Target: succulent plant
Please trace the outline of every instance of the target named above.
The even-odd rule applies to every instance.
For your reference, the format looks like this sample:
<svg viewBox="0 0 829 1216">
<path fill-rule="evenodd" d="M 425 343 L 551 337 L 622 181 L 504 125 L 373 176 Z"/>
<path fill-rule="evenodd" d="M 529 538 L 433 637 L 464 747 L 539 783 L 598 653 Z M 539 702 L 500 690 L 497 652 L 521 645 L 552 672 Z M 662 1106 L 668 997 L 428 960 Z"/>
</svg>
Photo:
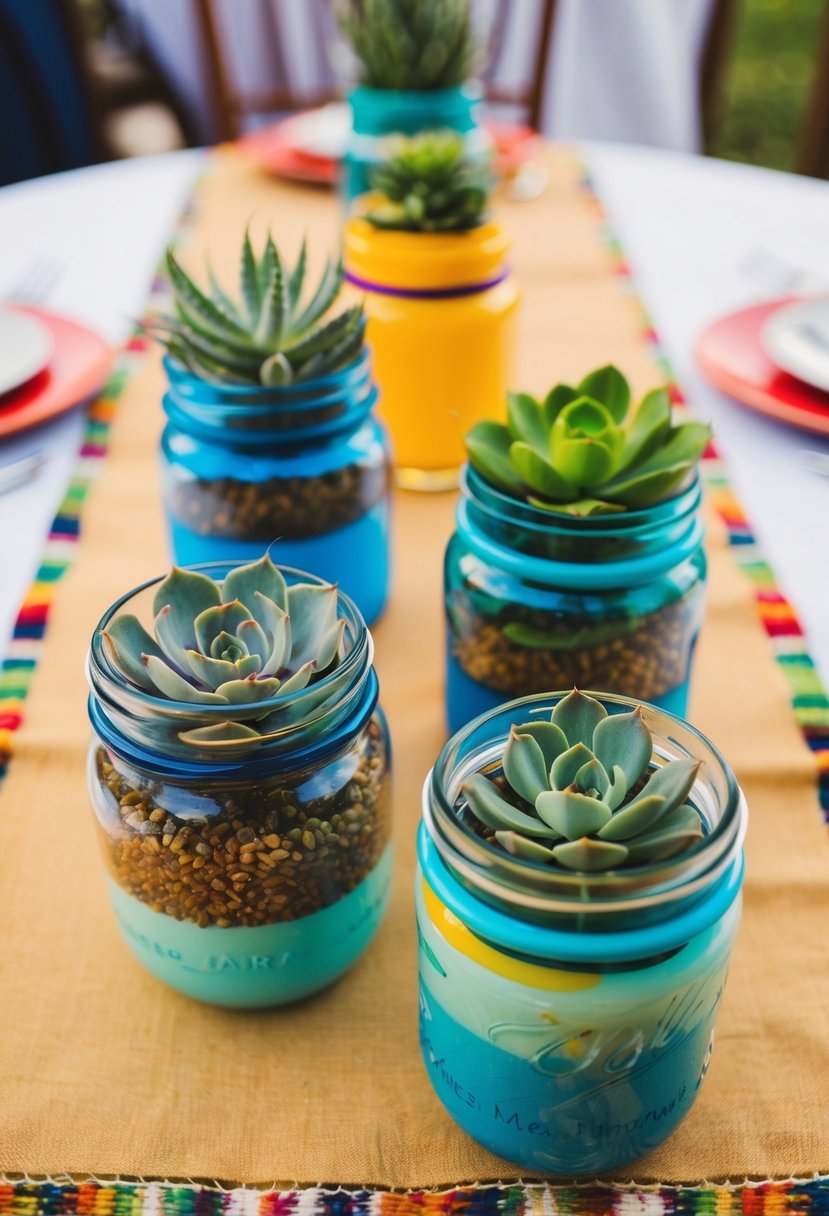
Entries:
<svg viewBox="0 0 829 1216">
<path fill-rule="evenodd" d="M 413 91 L 447 89 L 462 83 L 472 75 L 477 67 L 478 53 L 472 25 L 470 0 L 335 0 L 335 9 L 341 30 L 350 43 L 360 63 L 362 83 L 370 88 Z"/>
<path fill-rule="evenodd" d="M 159 698 L 198 707 L 227 705 L 228 720 L 184 732 L 179 737 L 195 744 L 256 742 L 276 725 L 309 713 L 335 692 L 327 681 L 318 698 L 303 698 L 302 706 L 279 704 L 280 700 L 315 683 L 324 674 L 335 672 L 343 655 L 345 620 L 337 618 L 337 591 L 334 585 L 299 583 L 289 586 L 267 554 L 257 562 L 233 568 L 221 582 L 199 572 L 174 567 L 154 593 L 152 635 L 133 614 L 117 615 L 102 634 L 112 663 L 129 683 Z M 233 719 L 233 706 L 246 706 L 245 718 L 261 702 L 260 730 Z"/>
<path fill-rule="evenodd" d="M 423 232 L 461 231 L 476 227 L 483 222 L 489 191 L 489 172 L 485 163 L 467 158 L 463 138 L 456 131 L 427 131 L 411 138 L 395 137 L 389 141 L 389 156 L 371 174 L 371 183 L 380 198 L 371 202 L 363 217 L 378 228 Z"/>
<path fill-rule="evenodd" d="M 664 860 L 684 850 L 703 836 L 698 810 L 685 803 L 700 765 L 692 759 L 674 759 L 648 771 L 653 757 L 652 738 L 638 706 L 629 713 L 610 714 L 598 700 L 574 690 L 557 704 L 549 721 L 538 720 L 513 727 L 502 757 L 504 791 L 482 773 L 473 774 L 462 786 L 470 810 L 504 850 L 520 858 L 573 871 L 596 872 Z"/>
<path fill-rule="evenodd" d="M 618 369 L 609 364 L 587 375 L 578 385 L 557 384 L 541 402 L 522 392 L 508 395 L 508 423 L 485 420 L 472 427 L 464 439 L 470 463 L 483 478 L 497 488 L 551 512 L 585 516 L 643 508 L 667 497 L 685 480 L 712 437 L 709 426 L 693 420 L 674 425 L 668 393 L 664 388 L 653 389 L 634 408 L 627 380 Z"/>
<path fill-rule="evenodd" d="M 294 266 L 288 270 L 270 234 L 258 259 L 246 231 L 241 252 L 240 301 L 233 300 L 209 271 L 210 294 L 201 290 L 179 264 L 171 248 L 166 253 L 166 263 L 173 292 L 176 315 L 153 318 L 145 325 L 167 348 L 170 353 L 201 379 L 221 383 L 280 386 L 299 381 L 306 381 L 331 373 L 353 362 L 363 348 L 365 319 L 361 305 L 352 306 L 332 317 L 327 316 L 339 292 L 343 277 L 342 262 L 329 260 L 316 287 L 305 304 L 301 302 L 306 273 L 307 251 L 304 241 Z"/>
</svg>

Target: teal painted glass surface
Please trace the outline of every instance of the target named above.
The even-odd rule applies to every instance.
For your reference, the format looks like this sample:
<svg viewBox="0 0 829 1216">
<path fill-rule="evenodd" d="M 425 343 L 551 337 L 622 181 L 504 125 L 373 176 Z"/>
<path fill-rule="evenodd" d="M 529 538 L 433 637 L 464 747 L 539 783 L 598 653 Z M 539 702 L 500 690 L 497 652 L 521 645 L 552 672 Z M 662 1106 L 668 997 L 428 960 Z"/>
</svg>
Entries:
<svg viewBox="0 0 829 1216">
<path fill-rule="evenodd" d="M 162 489 L 173 561 L 184 566 L 214 561 L 250 561 L 269 548 L 274 561 L 308 570 L 341 587 L 357 604 L 369 625 L 379 617 L 386 603 L 389 584 L 389 515 L 390 459 L 385 432 L 371 411 L 378 397 L 367 352 L 353 366 L 333 375 L 283 388 L 256 388 L 211 384 L 188 373 L 169 358 L 165 361 L 169 386 L 163 402 L 168 421 L 161 439 Z"/>
<path fill-rule="evenodd" d="M 344 656 L 336 669 L 293 695 L 282 726 L 252 744 L 247 740 L 219 748 L 189 734 L 227 719 L 228 705 L 193 705 L 162 699 L 129 683 L 110 660 L 100 631 L 123 612 L 147 620 L 156 582 L 131 592 L 107 612 L 93 638 L 88 664 L 93 735 L 88 764 L 88 782 L 116 916 L 127 943 L 144 965 L 165 982 L 194 998 L 229 1007 L 260 1007 L 286 1003 L 325 987 L 351 966 L 375 934 L 387 902 L 391 856 L 390 753 L 387 727 L 379 704 L 371 638 L 355 605 L 340 593 L 337 614 L 346 621 Z M 234 720 L 256 727 L 271 702 L 231 707 Z M 282 568 L 288 583 L 316 581 L 303 572 Z M 223 578 L 230 565 L 201 567 L 214 578 Z"/>
<path fill-rule="evenodd" d="M 453 130 L 466 135 L 469 155 L 488 156 L 490 147 L 489 135 L 478 125 L 482 95 L 480 88 L 471 82 L 457 87 L 439 90 L 407 91 L 383 90 L 361 86 L 353 90 L 348 97 L 352 119 L 352 126 L 343 167 L 342 191 L 347 204 L 371 188 L 370 178 L 372 170 L 383 157 L 383 142 L 389 135 L 398 134 L 413 136 L 424 130 L 440 128 Z"/>
<path fill-rule="evenodd" d="M 452 732 L 480 713 L 514 697 L 573 687 L 603 689 L 649 702 L 681 716 L 686 712 L 692 657 L 702 617 L 706 570 L 700 516 L 700 488 L 697 479 L 670 499 L 645 509 L 587 519 L 553 514 L 495 491 L 468 465 L 463 469 L 455 530 L 447 548 L 443 567 L 447 624 L 446 711 Z"/>
<path fill-rule="evenodd" d="M 740 912 L 746 806 L 729 767 L 714 747 L 688 724 L 648 705 L 643 711 L 661 761 L 693 754 L 703 762 L 689 799 L 704 819 L 705 837 L 692 851 L 666 861 L 598 875 L 558 871 L 514 858 L 479 838 L 464 822 L 459 783 L 501 754 L 511 726 L 553 706 L 554 699 L 536 697 L 515 702 L 479 719 L 448 742 L 426 784 L 415 892 L 419 942 L 420 1026 L 423 1061 L 437 1096 L 464 1131 L 493 1152 L 527 1169 L 579 1176 L 614 1170 L 651 1151 L 676 1129 L 693 1104 L 709 1066 L 716 1017 Z M 602 698 L 610 713 L 631 708 L 625 698 Z"/>
</svg>

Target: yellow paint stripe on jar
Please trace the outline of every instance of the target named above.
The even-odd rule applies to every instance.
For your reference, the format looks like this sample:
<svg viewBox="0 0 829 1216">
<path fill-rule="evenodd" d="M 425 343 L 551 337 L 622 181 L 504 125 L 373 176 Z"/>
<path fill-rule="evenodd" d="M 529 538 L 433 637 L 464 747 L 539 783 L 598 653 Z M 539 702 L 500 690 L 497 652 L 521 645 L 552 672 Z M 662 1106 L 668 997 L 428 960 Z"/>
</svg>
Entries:
<svg viewBox="0 0 829 1216">
<path fill-rule="evenodd" d="M 530 987 L 557 992 L 578 992 L 594 987 L 600 982 L 600 976 L 580 971 L 572 971 L 523 961 L 496 949 L 479 938 L 452 912 L 444 905 L 425 880 L 423 880 L 423 893 L 426 909 L 435 928 L 453 949 L 488 970 L 505 978 Z"/>
</svg>

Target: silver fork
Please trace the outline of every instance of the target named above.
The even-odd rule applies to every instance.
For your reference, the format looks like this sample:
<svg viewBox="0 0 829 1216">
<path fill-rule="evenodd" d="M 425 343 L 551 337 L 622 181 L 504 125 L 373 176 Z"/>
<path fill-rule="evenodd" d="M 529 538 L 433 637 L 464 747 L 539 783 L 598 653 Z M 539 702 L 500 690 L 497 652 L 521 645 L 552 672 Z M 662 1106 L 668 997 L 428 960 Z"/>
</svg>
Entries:
<svg viewBox="0 0 829 1216">
<path fill-rule="evenodd" d="M 799 265 L 762 246 L 755 246 L 748 250 L 738 263 L 738 269 L 765 291 L 774 295 L 807 294 L 829 291 L 829 284 L 821 277 L 805 266 Z"/>
<path fill-rule="evenodd" d="M 40 449 L 36 449 L 22 457 L 0 465 L 0 495 L 18 487 L 32 479 L 39 471 L 44 463 L 44 455 Z"/>
<path fill-rule="evenodd" d="M 29 262 L 16 282 L 3 293 L 5 298 L 16 303 L 32 305 L 43 304 L 52 291 L 62 271 L 62 266 L 56 259 L 43 255 L 38 255 Z"/>
</svg>

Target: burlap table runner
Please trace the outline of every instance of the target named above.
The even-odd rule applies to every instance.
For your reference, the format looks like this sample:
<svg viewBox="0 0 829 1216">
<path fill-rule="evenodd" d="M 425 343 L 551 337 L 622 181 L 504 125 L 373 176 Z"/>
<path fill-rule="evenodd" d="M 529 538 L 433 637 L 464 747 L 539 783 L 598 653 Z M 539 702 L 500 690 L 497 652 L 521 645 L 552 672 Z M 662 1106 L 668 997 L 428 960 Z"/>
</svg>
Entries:
<svg viewBox="0 0 829 1216">
<path fill-rule="evenodd" d="M 395 523 L 395 587 L 389 610 L 376 630 L 377 664 L 395 745 L 397 860 L 392 908 L 373 946 L 350 974 L 330 991 L 286 1011 L 240 1014 L 203 1007 L 169 991 L 142 970 L 119 939 L 109 908 L 85 788 L 86 715 L 83 657 L 91 630 L 102 610 L 121 592 L 166 567 L 154 449 L 161 426 L 161 372 L 154 358 L 125 390 L 106 467 L 87 507 L 79 562 L 61 587 L 0 808 L 0 1171 L 57 1174 L 420 1187 L 516 1176 L 516 1168 L 485 1153 L 455 1127 L 430 1089 L 417 1044 L 416 944 L 412 906 L 413 843 L 423 777 L 443 740 L 441 554 L 452 527 L 453 495 L 397 497 Z M 691 717 L 730 757 L 751 808 L 745 913 L 719 1022 L 713 1063 L 696 1107 L 670 1142 L 628 1171 L 641 1182 L 802 1175 L 829 1169 L 829 950 L 829 847 L 816 802 L 814 764 L 798 733 L 783 683 L 756 618 L 750 586 L 733 564 L 720 525 L 709 518 L 710 598 L 695 674 Z M 660 379 L 640 334 L 636 309 L 614 282 L 571 156 L 552 157 L 552 183 L 540 201 L 501 207 L 515 237 L 514 267 L 523 287 L 519 386 L 538 391 L 608 359 L 619 363 L 641 391 Z M 218 155 L 202 191 L 193 258 L 208 244 L 215 267 L 231 275 L 241 230 L 249 219 L 258 233 L 268 225 L 289 250 L 305 231 L 322 249 L 336 243 L 338 212 L 332 196 L 270 181 L 229 150 Z"/>
</svg>

